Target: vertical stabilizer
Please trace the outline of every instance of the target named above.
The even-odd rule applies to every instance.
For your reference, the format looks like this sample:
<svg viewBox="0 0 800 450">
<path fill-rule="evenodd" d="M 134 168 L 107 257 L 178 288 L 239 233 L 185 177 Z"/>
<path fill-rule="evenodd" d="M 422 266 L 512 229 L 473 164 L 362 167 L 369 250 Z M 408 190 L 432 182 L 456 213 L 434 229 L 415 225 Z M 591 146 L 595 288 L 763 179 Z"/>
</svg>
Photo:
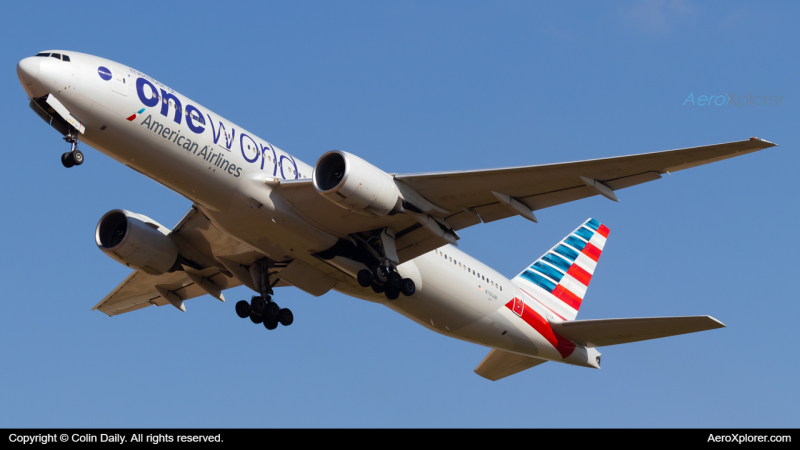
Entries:
<svg viewBox="0 0 800 450">
<path fill-rule="evenodd" d="M 523 292 L 545 306 L 564 320 L 573 320 L 577 315 L 609 233 L 609 229 L 594 219 L 589 219 L 512 280 Z"/>
</svg>

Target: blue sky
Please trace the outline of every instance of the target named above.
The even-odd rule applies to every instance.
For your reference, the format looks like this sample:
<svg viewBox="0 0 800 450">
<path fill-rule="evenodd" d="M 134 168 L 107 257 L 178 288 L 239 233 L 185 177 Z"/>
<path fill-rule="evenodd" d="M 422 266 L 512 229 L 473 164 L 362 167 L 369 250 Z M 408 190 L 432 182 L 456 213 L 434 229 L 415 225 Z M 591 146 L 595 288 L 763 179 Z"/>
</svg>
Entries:
<svg viewBox="0 0 800 450">
<path fill-rule="evenodd" d="M 117 4 L 40 2 L 6 4 L 0 57 L 5 138 L 0 275 L 4 289 L 0 318 L 0 427 L 798 427 L 797 293 L 798 153 L 798 5 L 794 2 L 627 1 L 560 5 L 522 1 L 290 2 L 193 2 Z M 186 314 L 166 306 L 110 318 L 90 309 L 130 272 L 100 252 L 92 241 L 95 224 L 106 211 L 124 207 L 172 227 L 191 206 L 188 200 L 84 145 L 86 164 L 66 171 L 58 159 L 68 146 L 30 110 L 15 72 L 16 61 L 52 47 L 99 55 L 139 69 L 312 165 L 324 151 L 342 148 L 392 173 L 514 166 L 606 157 L 761 137 L 780 144 L 777 148 L 674 174 L 656 182 L 620 191 L 620 204 L 597 197 L 536 212 L 539 224 L 516 218 L 463 230 L 459 247 L 511 277 L 589 216 L 606 223 L 612 232 L 578 319 L 709 314 L 728 325 L 725 329 L 603 349 L 602 371 L 549 363 L 492 384 L 472 373 L 489 349 L 438 336 L 383 307 L 331 292 L 317 299 L 290 287 L 277 292 L 280 305 L 293 308 L 295 324 L 270 333 L 235 316 L 234 302 L 252 295 L 245 287 L 228 291 L 226 305 L 207 296 L 188 301 Z M 688 96 L 727 94 L 784 95 L 781 105 L 705 107 L 683 104 Z"/>
</svg>

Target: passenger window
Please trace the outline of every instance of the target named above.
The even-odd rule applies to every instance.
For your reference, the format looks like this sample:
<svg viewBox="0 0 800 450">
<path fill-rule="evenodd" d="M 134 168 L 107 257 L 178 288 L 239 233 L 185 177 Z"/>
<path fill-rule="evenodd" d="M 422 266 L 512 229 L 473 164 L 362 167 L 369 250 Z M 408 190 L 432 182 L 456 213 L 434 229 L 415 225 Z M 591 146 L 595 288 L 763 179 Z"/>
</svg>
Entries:
<svg viewBox="0 0 800 450">
<path fill-rule="evenodd" d="M 52 57 L 60 60 L 61 58 L 61 54 L 57 53 L 52 53 L 50 56 Z"/>
<path fill-rule="evenodd" d="M 71 62 L 70 57 L 67 55 L 62 55 L 62 61 L 69 62 Z"/>
</svg>

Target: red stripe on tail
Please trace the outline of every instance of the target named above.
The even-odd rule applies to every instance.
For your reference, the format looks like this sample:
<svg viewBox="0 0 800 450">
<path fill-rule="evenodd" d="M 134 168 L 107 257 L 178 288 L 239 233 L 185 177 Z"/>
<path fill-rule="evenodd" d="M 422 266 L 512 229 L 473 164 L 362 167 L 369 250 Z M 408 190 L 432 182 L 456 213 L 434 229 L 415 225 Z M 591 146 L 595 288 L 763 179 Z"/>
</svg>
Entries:
<svg viewBox="0 0 800 450">
<path fill-rule="evenodd" d="M 573 293 L 567 289 L 563 285 L 559 285 L 553 290 L 552 294 L 577 311 L 579 309 L 582 302 L 582 299 L 578 297 Z"/>
<path fill-rule="evenodd" d="M 531 308 L 525 306 L 521 318 L 547 340 L 559 353 L 564 359 L 571 355 L 575 349 L 575 344 L 567 339 L 553 332 L 548 322 Z M 513 311 L 514 300 L 506 303 L 506 307 Z"/>
<path fill-rule="evenodd" d="M 584 248 L 582 252 L 582 253 L 586 255 L 596 262 L 599 260 L 600 255 L 602 251 L 590 243 L 588 243 Z"/>
<path fill-rule="evenodd" d="M 575 279 L 580 282 L 584 285 L 588 287 L 591 279 L 592 275 L 587 272 L 579 266 L 577 264 L 573 264 L 568 271 L 567 274 L 571 276 Z"/>
</svg>

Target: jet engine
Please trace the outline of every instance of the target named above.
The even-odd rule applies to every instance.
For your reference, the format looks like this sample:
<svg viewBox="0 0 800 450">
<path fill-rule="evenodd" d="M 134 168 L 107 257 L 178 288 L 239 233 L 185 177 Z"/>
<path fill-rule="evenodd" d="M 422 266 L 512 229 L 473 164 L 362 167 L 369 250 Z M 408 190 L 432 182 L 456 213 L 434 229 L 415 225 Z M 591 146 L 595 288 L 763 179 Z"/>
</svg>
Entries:
<svg viewBox="0 0 800 450">
<path fill-rule="evenodd" d="M 95 236 L 96 243 L 101 250 L 113 259 L 131 268 L 143 271 L 152 275 L 157 275 L 173 271 L 177 265 L 178 255 L 178 248 L 169 235 L 170 230 L 164 227 L 148 217 L 123 210 L 112 210 L 104 215 L 97 224 Z"/>
<path fill-rule="evenodd" d="M 392 176 L 355 155 L 346 152 L 335 150 L 326 153 L 320 157 L 313 170 L 313 183 L 316 190 L 327 199 L 344 208 L 361 214 L 383 216 L 403 211 L 401 194 Z"/>
</svg>

